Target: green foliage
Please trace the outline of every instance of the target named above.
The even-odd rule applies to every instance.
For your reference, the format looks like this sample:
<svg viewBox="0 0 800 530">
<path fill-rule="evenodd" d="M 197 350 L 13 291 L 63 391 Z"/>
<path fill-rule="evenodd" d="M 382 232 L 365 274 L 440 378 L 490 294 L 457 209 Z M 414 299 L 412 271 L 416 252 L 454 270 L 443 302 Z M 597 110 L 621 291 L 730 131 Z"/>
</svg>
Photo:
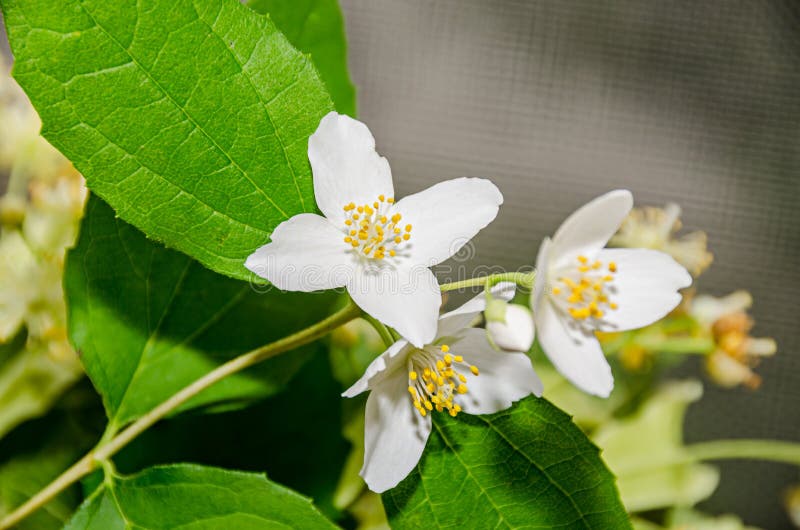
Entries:
<svg viewBox="0 0 800 530">
<path fill-rule="evenodd" d="M 310 530 L 336 528 L 333 524 L 326 520 L 307 499 L 268 480 L 262 475 L 224 470 L 215 468 L 184 464 L 151 468 L 133 477 L 115 477 L 108 479 L 80 509 L 66 526 L 65 530 L 110 530 L 120 528 L 135 528 L 145 530 L 180 528 L 191 529 L 229 528 L 239 530 L 301 528 Z"/>
<path fill-rule="evenodd" d="M 308 326 L 328 314 L 335 297 L 331 294 L 282 293 L 274 289 L 259 294 L 247 283 L 226 278 L 210 271 L 183 254 L 164 248 L 115 216 L 111 208 L 96 197 L 90 197 L 77 246 L 69 253 L 65 274 L 70 336 L 81 357 L 88 374 L 102 396 L 112 424 L 121 425 L 140 416 L 182 388 L 228 359 Z M 262 397 L 278 391 L 307 358 L 307 354 L 295 352 L 263 363 L 250 371 L 230 377 L 192 399 L 183 409 L 214 403 Z"/>
<path fill-rule="evenodd" d="M 186 253 L 213 270 L 242 280 L 250 276 L 242 263 L 255 248 L 266 243 L 272 229 L 296 213 L 314 211 L 313 187 L 307 156 L 307 139 L 333 105 L 310 59 L 293 48 L 271 21 L 233 0 L 122 1 L 110 3 L 103 0 L 1 0 L 15 61 L 14 74 L 43 120 L 43 135 L 70 159 L 87 180 L 89 186 L 126 220 L 153 238 Z"/>
<path fill-rule="evenodd" d="M 119 470 L 124 473 L 134 473 L 151 466 L 181 461 L 240 470 L 264 472 L 273 480 L 313 498 L 316 506 L 329 517 L 339 517 L 339 512 L 333 506 L 333 493 L 348 451 L 348 445 L 341 435 L 341 389 L 332 378 L 330 366 L 320 351 L 297 374 L 282 392 L 245 409 L 214 414 L 184 414 L 167 420 L 147 432 L 117 455 L 114 460 Z"/>
<path fill-rule="evenodd" d="M 356 112 L 355 89 L 350 79 L 347 68 L 347 49 L 344 22 L 337 0 L 248 0 L 246 4 L 258 12 L 268 14 L 277 27 L 281 30 L 292 45 L 304 52 L 309 53 L 334 102 L 338 112 L 354 116 Z"/>
<path fill-rule="evenodd" d="M 418 467 L 394 489 L 382 495 L 389 519 L 393 529 L 430 528 L 556 528 L 617 529 L 630 528 L 630 523 L 616 491 L 613 477 L 600 458 L 598 450 L 570 420 L 568 416 L 543 399 L 529 397 L 511 408 L 489 416 L 460 415 L 454 420 L 443 414 L 434 414 L 433 431 Z"/>
</svg>

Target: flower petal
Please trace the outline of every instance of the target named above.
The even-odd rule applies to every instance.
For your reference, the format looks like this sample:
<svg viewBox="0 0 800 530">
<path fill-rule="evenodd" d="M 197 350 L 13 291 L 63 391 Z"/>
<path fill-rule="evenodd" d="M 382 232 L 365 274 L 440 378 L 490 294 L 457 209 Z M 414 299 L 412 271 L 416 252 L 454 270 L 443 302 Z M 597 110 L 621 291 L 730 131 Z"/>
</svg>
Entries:
<svg viewBox="0 0 800 530">
<path fill-rule="evenodd" d="M 449 312 L 442 315 L 439 319 L 437 337 L 452 336 L 458 333 L 465 328 L 469 327 L 479 314 L 485 310 L 486 306 L 486 302 L 485 291 L 483 291 L 459 307 Z M 516 284 L 512 282 L 501 282 L 491 288 L 491 293 L 494 298 L 506 301 L 510 301 L 514 296 L 516 288 Z"/>
<path fill-rule="evenodd" d="M 570 326 L 549 300 L 544 299 L 535 312 L 535 321 L 540 345 L 557 370 L 575 385 L 586 392 L 606 398 L 613 388 L 613 377 L 607 361 L 594 334 L 585 334 L 579 328 Z"/>
<path fill-rule="evenodd" d="M 393 344 L 379 356 L 370 363 L 361 378 L 356 382 L 341 395 L 345 397 L 351 398 L 373 387 L 390 374 L 398 362 L 405 360 L 405 355 L 398 355 L 409 343 L 402 339 Z"/>
<path fill-rule="evenodd" d="M 662 318 L 676 307 L 683 297 L 677 290 L 691 286 L 692 278 L 688 271 L 670 256 L 662 252 L 648 249 L 603 249 L 597 257 L 604 262 L 615 262 L 618 270 L 611 285 L 611 300 L 618 305 L 618 309 L 606 311 L 599 328 L 604 331 L 621 331 L 643 327 Z"/>
<path fill-rule="evenodd" d="M 528 308 L 518 304 L 507 304 L 504 321 L 487 321 L 486 328 L 495 345 L 504 350 L 518 352 L 527 352 L 532 346 L 535 335 L 532 312 Z"/>
<path fill-rule="evenodd" d="M 458 396 L 457 401 L 468 414 L 488 414 L 509 408 L 513 403 L 531 394 L 541 397 L 543 386 L 526 354 L 518 353 L 503 353 L 495 351 L 488 342 L 484 330 L 472 328 L 464 331 L 461 339 L 452 345 L 452 351 L 463 356 L 465 361 L 479 368 L 479 376 L 467 375 L 468 393 Z"/>
<path fill-rule="evenodd" d="M 348 252 L 348 247 L 343 241 L 343 233 L 337 229 L 325 218 L 314 214 L 299 214 L 282 223 L 273 231 L 270 243 L 261 247 L 248 257 L 245 263 L 246 268 L 283 290 L 308 292 L 345 286 L 354 273 L 356 265 Z"/>
<path fill-rule="evenodd" d="M 604 246 L 617 230 L 632 208 L 633 198 L 629 190 L 614 190 L 591 201 L 577 210 L 564 221 L 552 238 L 551 259 L 548 266 L 552 268 L 558 268 L 572 263 L 577 256 L 583 254 L 591 257 Z"/>
<path fill-rule="evenodd" d="M 422 454 L 431 430 L 431 416 L 421 417 L 413 407 L 407 391 L 407 381 L 404 373 L 398 372 L 398 376 L 387 379 L 379 386 L 373 389 L 369 395 L 366 406 L 365 427 L 365 450 L 364 463 L 360 473 L 371 490 L 380 493 L 392 488 L 405 478 L 417 464 Z"/>
<path fill-rule="evenodd" d="M 460 178 L 441 182 L 418 193 L 405 197 L 395 204 L 391 211 L 402 215 L 402 225 L 412 225 L 411 238 L 407 246 L 409 257 L 413 263 L 432 266 L 441 262 L 453 255 L 496 217 L 503 198 L 498 188 L 489 180 L 477 178 Z"/>
<path fill-rule="evenodd" d="M 420 348 L 433 341 L 436 333 L 439 308 L 441 304 L 441 294 L 437 280 L 431 271 L 424 266 L 404 267 L 397 267 L 389 265 L 367 264 L 359 268 L 348 286 L 348 292 L 357 305 L 379 321 L 393 328 L 412 344 Z"/>
<path fill-rule="evenodd" d="M 394 196 L 391 172 L 388 162 L 375 151 L 375 140 L 366 125 L 347 116 L 331 112 L 323 118 L 314 134 L 309 138 L 308 155 L 312 169 L 316 202 L 322 213 L 338 227 L 345 219 L 343 207 L 353 201 L 358 205 L 372 204 L 381 194 L 388 198 Z"/>
</svg>

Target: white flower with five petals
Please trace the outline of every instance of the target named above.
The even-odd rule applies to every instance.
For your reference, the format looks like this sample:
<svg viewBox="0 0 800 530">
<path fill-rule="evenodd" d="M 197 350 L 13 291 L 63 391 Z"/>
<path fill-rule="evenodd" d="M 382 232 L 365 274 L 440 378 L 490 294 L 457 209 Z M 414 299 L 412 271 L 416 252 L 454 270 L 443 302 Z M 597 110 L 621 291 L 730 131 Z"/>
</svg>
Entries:
<svg viewBox="0 0 800 530">
<path fill-rule="evenodd" d="M 282 290 L 311 291 L 345 287 L 356 304 L 373 317 L 396 330 L 411 343 L 420 347 L 433 340 L 441 298 L 438 282 L 429 268 L 449 258 L 495 218 L 503 199 L 497 187 L 488 180 L 476 178 L 460 178 L 443 182 L 395 202 L 392 178 L 388 162 L 376 152 L 374 139 L 365 124 L 333 111 L 324 117 L 315 133 L 309 138 L 308 155 L 312 169 L 316 203 L 325 217 L 308 213 L 296 215 L 279 225 L 271 234 L 271 242 L 255 251 L 246 261 L 246 267 Z"/>
<path fill-rule="evenodd" d="M 613 388 L 613 376 L 594 332 L 622 331 L 642 327 L 662 318 L 681 302 L 681 296 L 678 290 L 689 286 L 693 280 L 686 269 L 665 253 L 647 249 L 609 249 L 603 248 L 632 209 L 632 194 L 626 190 L 615 190 L 599 197 L 580 208 L 561 225 L 552 239 L 545 239 L 539 251 L 535 284 L 531 302 L 540 345 L 560 373 L 585 392 L 607 397 Z"/>
<path fill-rule="evenodd" d="M 365 456 L 361 474 L 371 490 L 380 493 L 397 485 L 417 464 L 432 428 L 431 415 L 435 413 L 449 413 L 452 417 L 463 411 L 469 414 L 489 414 L 508 408 L 514 402 L 531 394 L 541 396 L 542 385 L 527 356 L 522 353 L 502 353 L 495 351 L 488 341 L 484 330 L 468 327 L 485 307 L 485 299 L 482 293 L 457 309 L 441 316 L 435 339 L 420 349 L 403 340 L 398 341 L 372 362 L 361 379 L 342 394 L 351 398 L 369 389 L 365 417 Z M 513 296 L 514 284 L 500 284 L 493 289 L 493 295 L 507 300 Z"/>
</svg>

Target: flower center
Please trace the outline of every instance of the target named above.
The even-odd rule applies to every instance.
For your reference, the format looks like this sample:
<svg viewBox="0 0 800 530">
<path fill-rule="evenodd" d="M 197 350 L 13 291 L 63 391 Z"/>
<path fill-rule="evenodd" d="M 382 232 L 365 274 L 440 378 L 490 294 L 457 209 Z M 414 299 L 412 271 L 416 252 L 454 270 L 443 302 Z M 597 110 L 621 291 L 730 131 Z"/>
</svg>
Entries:
<svg viewBox="0 0 800 530">
<path fill-rule="evenodd" d="M 479 375 L 478 368 L 465 362 L 462 356 L 449 354 L 449 346 L 445 344 L 439 350 L 433 349 L 417 350 L 408 358 L 408 390 L 411 395 L 412 403 L 421 416 L 425 417 L 429 411 L 435 410 L 439 412 L 447 410 L 450 415 L 454 417 L 462 410 L 461 406 L 453 402 L 457 394 L 464 394 L 468 392 L 466 376 L 463 372 L 469 371 L 475 376 Z"/>
<path fill-rule="evenodd" d="M 398 213 L 388 216 L 390 207 L 394 202 L 393 198 L 380 195 L 376 201 L 371 204 L 356 205 L 353 201 L 342 208 L 346 213 L 344 242 L 349 245 L 357 252 L 368 258 L 379 260 L 384 259 L 387 254 L 392 257 L 397 255 L 400 246 L 411 238 L 412 224 L 401 225 L 402 215 Z"/>
<path fill-rule="evenodd" d="M 561 301 L 567 312 L 575 319 L 580 321 L 588 319 L 601 319 L 607 310 L 616 310 L 619 306 L 610 300 L 610 282 L 613 282 L 617 269 L 616 263 L 612 261 L 605 264 L 598 259 L 591 264 L 586 256 L 577 256 L 577 266 L 569 270 L 569 272 L 559 277 L 552 289 L 552 294 Z"/>
</svg>

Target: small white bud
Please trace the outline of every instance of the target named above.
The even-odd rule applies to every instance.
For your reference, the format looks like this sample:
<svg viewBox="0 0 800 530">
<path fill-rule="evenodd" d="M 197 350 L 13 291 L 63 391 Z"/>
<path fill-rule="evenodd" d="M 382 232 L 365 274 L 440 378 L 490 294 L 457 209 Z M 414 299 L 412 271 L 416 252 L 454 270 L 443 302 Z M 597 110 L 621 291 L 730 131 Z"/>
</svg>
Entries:
<svg viewBox="0 0 800 530">
<path fill-rule="evenodd" d="M 497 300 L 493 300 L 491 306 L 487 307 L 486 320 L 486 329 L 495 345 L 502 349 L 510 351 L 527 352 L 531 347 L 534 340 L 535 332 L 531 310 L 518 304 L 510 304 Z M 503 303 L 504 311 L 500 311 L 499 304 L 493 304 L 496 302 Z"/>
</svg>

